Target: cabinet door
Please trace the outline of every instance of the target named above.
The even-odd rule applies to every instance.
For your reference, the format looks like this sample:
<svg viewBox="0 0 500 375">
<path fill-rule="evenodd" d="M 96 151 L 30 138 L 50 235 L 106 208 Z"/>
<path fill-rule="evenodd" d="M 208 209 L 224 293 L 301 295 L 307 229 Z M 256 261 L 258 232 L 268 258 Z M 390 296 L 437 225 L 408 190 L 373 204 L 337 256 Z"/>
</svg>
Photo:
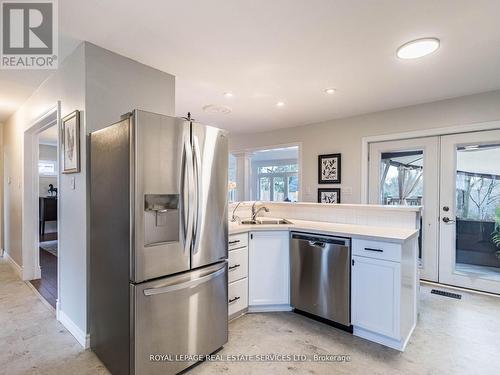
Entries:
<svg viewBox="0 0 500 375">
<path fill-rule="evenodd" d="M 249 259 L 249 305 L 278 305 L 289 304 L 289 235 L 288 231 L 270 231 L 268 232 L 254 232 L 250 234 Z"/>
<path fill-rule="evenodd" d="M 352 311 L 352 325 L 399 340 L 400 332 L 400 314 L 399 310 L 400 302 L 400 263 L 389 261 L 358 256 L 354 256 L 352 267 L 352 303 L 351 307 Z"/>
</svg>

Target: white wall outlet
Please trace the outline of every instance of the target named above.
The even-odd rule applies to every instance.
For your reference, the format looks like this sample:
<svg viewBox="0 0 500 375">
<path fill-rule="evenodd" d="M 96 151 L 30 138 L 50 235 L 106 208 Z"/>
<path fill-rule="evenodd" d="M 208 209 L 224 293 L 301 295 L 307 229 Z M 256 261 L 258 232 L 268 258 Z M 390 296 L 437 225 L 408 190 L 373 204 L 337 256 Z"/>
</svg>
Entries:
<svg viewBox="0 0 500 375">
<path fill-rule="evenodd" d="M 70 185 L 72 190 L 75 190 L 75 177 L 73 177 L 75 176 L 71 177 L 70 181 Z"/>
<path fill-rule="evenodd" d="M 7 183 L 10 185 L 12 181 L 11 177 L 9 177 L 11 176 L 7 177 Z"/>
</svg>

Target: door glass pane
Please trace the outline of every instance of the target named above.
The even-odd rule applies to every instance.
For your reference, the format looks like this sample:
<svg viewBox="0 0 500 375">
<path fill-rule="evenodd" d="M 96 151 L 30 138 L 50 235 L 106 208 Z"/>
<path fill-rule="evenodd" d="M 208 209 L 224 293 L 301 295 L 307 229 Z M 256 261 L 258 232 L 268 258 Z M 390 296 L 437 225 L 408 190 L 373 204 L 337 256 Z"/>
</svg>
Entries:
<svg viewBox="0 0 500 375">
<path fill-rule="evenodd" d="M 456 271 L 479 275 L 484 278 L 500 279 L 500 145 L 472 145 L 457 148 L 456 193 Z"/>
<path fill-rule="evenodd" d="M 273 201 L 284 201 L 285 195 L 285 184 L 284 177 L 274 177 L 273 180 Z"/>
<path fill-rule="evenodd" d="M 270 186 L 271 186 L 269 177 L 263 177 L 259 178 L 259 199 L 263 201 L 270 201 Z"/>
<path fill-rule="evenodd" d="M 381 189 L 380 204 L 389 205 L 421 205 L 423 192 L 423 151 L 401 151 L 397 152 L 382 153 L 381 158 Z"/>
<path fill-rule="evenodd" d="M 381 157 L 380 174 L 381 178 L 380 183 L 380 204 L 387 205 L 414 205 L 418 206 L 423 205 L 423 178 L 424 180 L 423 168 L 424 154 L 421 149 L 416 151 L 402 151 L 382 153 Z M 419 258 L 422 259 L 422 246 L 423 236 L 422 219 L 421 217 L 420 228 L 420 233 L 418 242 L 419 246 Z"/>
</svg>

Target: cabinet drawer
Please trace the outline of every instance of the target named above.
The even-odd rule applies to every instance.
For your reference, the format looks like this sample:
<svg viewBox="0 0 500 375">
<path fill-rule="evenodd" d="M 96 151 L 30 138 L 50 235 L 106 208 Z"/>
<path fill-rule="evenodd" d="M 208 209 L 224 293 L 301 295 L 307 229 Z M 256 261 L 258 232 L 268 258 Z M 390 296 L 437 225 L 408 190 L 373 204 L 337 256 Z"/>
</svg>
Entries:
<svg viewBox="0 0 500 375">
<path fill-rule="evenodd" d="M 229 237 L 229 250 L 232 250 L 247 246 L 248 244 L 248 233 L 243 233 L 231 235 Z"/>
<path fill-rule="evenodd" d="M 229 256 L 228 279 L 229 283 L 244 278 L 248 276 L 248 246 L 243 248 L 237 249 L 229 252 Z"/>
<path fill-rule="evenodd" d="M 230 316 L 248 307 L 248 277 L 240 280 L 230 283 L 228 289 L 228 315 Z"/>
<path fill-rule="evenodd" d="M 402 248 L 400 244 L 377 241 L 357 239 L 352 239 L 352 255 L 367 257 L 377 259 L 399 262 L 401 261 L 401 254 Z"/>
</svg>

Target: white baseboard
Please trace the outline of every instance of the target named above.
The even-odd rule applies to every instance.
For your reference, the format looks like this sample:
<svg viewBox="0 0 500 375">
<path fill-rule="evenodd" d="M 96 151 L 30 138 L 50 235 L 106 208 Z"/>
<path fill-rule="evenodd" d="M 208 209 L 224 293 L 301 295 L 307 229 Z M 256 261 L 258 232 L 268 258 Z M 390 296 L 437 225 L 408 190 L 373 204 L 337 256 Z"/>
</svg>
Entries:
<svg viewBox="0 0 500 375">
<path fill-rule="evenodd" d="M 363 338 L 370 341 L 375 342 L 380 344 L 397 350 L 403 352 L 405 349 L 410 337 L 413 330 L 413 328 L 410 333 L 406 338 L 399 340 L 367 330 L 359 327 L 353 326 L 353 335 L 359 337 Z"/>
<path fill-rule="evenodd" d="M 66 329 L 71 333 L 84 349 L 90 348 L 90 335 L 83 332 L 59 307 L 56 314 L 57 318 Z"/>
<path fill-rule="evenodd" d="M 265 312 L 278 312 L 291 311 L 294 309 L 289 305 L 254 305 L 248 307 L 248 313 Z"/>
<path fill-rule="evenodd" d="M 3 252 L 3 257 L 5 258 L 16 273 L 19 278 L 23 279 L 23 268 L 14 261 L 6 251 Z"/>
</svg>

